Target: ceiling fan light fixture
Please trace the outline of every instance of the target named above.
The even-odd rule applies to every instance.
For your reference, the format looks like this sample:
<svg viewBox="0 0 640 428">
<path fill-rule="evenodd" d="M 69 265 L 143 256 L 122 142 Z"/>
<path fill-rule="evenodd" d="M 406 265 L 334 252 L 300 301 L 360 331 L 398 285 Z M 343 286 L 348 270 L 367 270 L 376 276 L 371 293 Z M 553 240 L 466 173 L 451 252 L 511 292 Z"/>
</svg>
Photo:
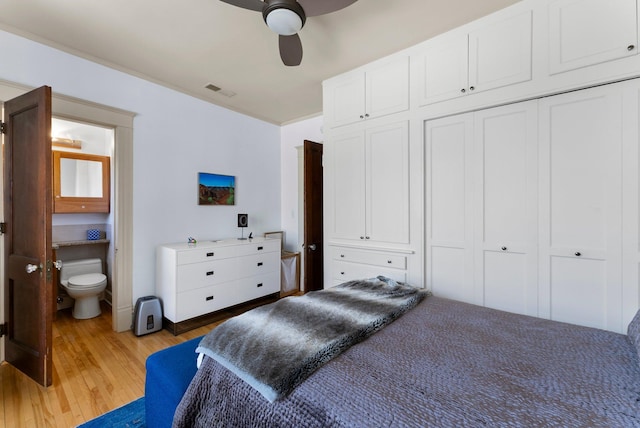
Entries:
<svg viewBox="0 0 640 428">
<path fill-rule="evenodd" d="M 295 12 L 285 8 L 280 8 L 270 11 L 265 19 L 267 26 L 273 31 L 280 35 L 289 36 L 297 33 L 303 27 L 303 19 Z"/>
</svg>

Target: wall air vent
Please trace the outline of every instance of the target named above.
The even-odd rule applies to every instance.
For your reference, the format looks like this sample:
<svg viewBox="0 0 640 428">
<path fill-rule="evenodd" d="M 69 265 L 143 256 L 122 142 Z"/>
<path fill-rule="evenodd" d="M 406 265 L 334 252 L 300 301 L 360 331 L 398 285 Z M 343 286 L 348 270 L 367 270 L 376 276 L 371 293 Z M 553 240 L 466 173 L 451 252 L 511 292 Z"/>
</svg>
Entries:
<svg viewBox="0 0 640 428">
<path fill-rule="evenodd" d="M 228 90 L 224 90 L 221 88 L 211 83 L 210 83 L 205 86 L 205 88 L 213 91 L 219 94 L 230 98 L 236 95 L 236 93 L 232 91 Z"/>
</svg>

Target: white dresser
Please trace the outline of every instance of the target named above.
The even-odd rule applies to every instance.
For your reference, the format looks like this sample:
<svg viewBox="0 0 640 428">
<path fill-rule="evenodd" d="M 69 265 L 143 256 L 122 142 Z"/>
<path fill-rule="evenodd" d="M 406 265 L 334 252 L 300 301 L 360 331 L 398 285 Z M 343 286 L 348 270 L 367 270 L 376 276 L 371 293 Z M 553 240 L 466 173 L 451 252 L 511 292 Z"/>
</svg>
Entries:
<svg viewBox="0 0 640 428">
<path fill-rule="evenodd" d="M 162 245 L 157 249 L 156 286 L 158 297 L 162 300 L 165 326 L 176 335 L 180 333 L 215 320 L 211 315 L 225 309 L 277 293 L 280 289 L 280 240 L 275 239 L 255 238 L 250 240 L 231 239 L 227 240 L 198 242 L 196 245 L 184 243 Z"/>
</svg>

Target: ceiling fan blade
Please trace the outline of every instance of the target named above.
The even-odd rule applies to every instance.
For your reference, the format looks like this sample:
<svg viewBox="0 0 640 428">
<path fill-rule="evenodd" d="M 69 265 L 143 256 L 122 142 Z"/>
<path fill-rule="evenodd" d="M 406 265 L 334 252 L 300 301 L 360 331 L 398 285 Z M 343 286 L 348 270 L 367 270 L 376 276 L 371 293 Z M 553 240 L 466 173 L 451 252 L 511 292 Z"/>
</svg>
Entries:
<svg viewBox="0 0 640 428">
<path fill-rule="evenodd" d="M 265 6 L 265 2 L 261 0 L 220 0 L 223 2 L 227 3 L 231 5 L 250 10 L 262 12 Z"/>
<path fill-rule="evenodd" d="M 304 10 L 306 16 L 309 17 L 321 15 L 330 13 L 344 8 L 356 2 L 358 0 L 297 0 Z"/>
<path fill-rule="evenodd" d="M 287 66 L 298 66 L 301 62 L 303 54 L 301 40 L 297 33 L 291 36 L 287 36 L 279 35 L 279 44 L 280 56 L 283 62 Z"/>
</svg>

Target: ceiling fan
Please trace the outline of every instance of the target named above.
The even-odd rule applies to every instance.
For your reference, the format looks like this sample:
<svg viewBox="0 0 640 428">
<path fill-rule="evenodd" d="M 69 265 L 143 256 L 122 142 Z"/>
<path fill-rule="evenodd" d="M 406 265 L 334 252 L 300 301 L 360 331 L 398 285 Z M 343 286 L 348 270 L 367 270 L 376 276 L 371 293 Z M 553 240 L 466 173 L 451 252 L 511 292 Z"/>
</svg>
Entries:
<svg viewBox="0 0 640 428">
<path fill-rule="evenodd" d="M 301 62 L 303 53 L 300 38 L 297 34 L 305 24 L 306 18 L 330 13 L 341 9 L 353 4 L 356 0 L 248 0 L 220 0 L 226 3 L 246 9 L 262 12 L 263 18 L 268 27 L 279 35 L 279 44 L 280 56 L 284 64 L 288 66 L 298 66 Z"/>
</svg>

